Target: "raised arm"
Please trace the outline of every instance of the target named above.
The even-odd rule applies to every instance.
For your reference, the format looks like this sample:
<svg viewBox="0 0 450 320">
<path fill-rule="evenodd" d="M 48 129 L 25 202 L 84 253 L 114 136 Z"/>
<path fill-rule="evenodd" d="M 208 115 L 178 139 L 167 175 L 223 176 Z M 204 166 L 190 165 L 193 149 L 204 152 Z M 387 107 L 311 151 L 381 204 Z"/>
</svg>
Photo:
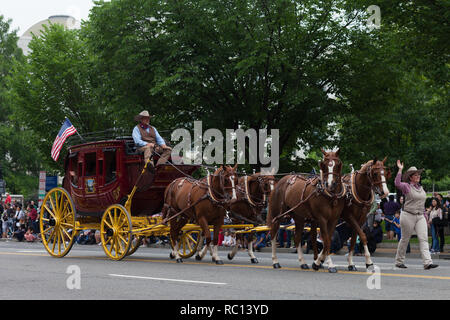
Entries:
<svg viewBox="0 0 450 320">
<path fill-rule="evenodd" d="M 404 166 L 403 163 L 400 162 L 400 160 L 397 160 L 397 165 L 399 169 L 396 177 L 394 181 L 396 188 L 398 189 L 405 195 L 410 192 L 410 185 L 407 183 L 401 181 L 403 166 Z"/>
</svg>

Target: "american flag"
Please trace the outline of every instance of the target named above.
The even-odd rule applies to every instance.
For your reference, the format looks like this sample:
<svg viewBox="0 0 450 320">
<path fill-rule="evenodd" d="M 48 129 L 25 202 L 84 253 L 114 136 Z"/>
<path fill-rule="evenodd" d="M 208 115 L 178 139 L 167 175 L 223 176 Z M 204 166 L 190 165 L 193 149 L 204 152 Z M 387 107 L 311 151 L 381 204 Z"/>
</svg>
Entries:
<svg viewBox="0 0 450 320">
<path fill-rule="evenodd" d="M 66 118 L 54 142 L 52 148 L 51 152 L 51 156 L 54 161 L 58 160 L 61 148 L 67 138 L 77 132 L 76 128 L 72 125 L 70 121 Z"/>
</svg>

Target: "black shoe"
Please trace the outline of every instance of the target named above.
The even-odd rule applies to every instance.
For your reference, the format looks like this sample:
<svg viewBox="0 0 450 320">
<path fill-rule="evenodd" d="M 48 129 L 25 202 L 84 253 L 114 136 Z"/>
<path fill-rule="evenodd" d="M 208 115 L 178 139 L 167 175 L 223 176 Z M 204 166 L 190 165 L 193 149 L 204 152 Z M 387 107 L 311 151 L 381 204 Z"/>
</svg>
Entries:
<svg viewBox="0 0 450 320">
<path fill-rule="evenodd" d="M 394 265 L 398 268 L 401 268 L 406 269 L 407 268 L 403 263 L 402 264 L 398 264 Z"/>
<path fill-rule="evenodd" d="M 425 268 L 423 269 L 428 270 L 433 268 L 437 268 L 439 266 L 437 265 L 432 263 L 423 267 Z"/>
</svg>

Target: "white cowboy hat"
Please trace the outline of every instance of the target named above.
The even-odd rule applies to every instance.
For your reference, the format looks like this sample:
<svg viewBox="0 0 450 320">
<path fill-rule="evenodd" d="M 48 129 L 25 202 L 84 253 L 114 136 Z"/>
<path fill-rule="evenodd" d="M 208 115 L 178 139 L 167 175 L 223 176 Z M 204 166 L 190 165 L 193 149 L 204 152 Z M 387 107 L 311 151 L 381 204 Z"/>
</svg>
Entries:
<svg viewBox="0 0 450 320">
<path fill-rule="evenodd" d="M 424 169 L 418 169 L 414 166 L 411 166 L 402 176 L 402 181 L 407 182 L 409 182 L 410 178 L 410 176 L 416 173 L 422 174 L 420 173 L 422 173 Z"/>
<path fill-rule="evenodd" d="M 134 117 L 135 122 L 136 121 L 141 121 L 139 120 L 144 117 L 148 117 L 150 118 L 154 116 L 152 114 L 151 116 L 147 110 L 145 110 L 143 111 Z"/>
</svg>

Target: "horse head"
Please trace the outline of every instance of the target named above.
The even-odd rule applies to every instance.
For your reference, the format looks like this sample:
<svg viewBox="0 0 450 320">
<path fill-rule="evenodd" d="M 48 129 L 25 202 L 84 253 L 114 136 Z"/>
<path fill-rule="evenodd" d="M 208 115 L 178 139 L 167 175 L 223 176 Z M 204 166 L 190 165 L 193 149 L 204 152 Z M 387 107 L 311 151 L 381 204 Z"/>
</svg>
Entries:
<svg viewBox="0 0 450 320">
<path fill-rule="evenodd" d="M 368 175 L 371 183 L 376 193 L 380 195 L 383 198 L 388 196 L 389 192 L 386 181 L 391 177 L 391 173 L 390 169 L 384 166 L 387 158 L 386 156 L 382 161 L 376 159 L 371 160 L 371 164 L 368 171 Z"/>
<path fill-rule="evenodd" d="M 321 180 L 325 188 L 328 192 L 333 193 L 337 190 L 338 186 L 341 185 L 342 162 L 339 157 L 339 153 L 340 149 L 335 152 L 325 152 L 323 148 L 321 148 L 323 155 L 323 159 L 319 163 Z"/>
<path fill-rule="evenodd" d="M 215 171 L 213 175 L 212 184 L 214 189 L 217 193 L 222 194 L 225 200 L 237 200 L 236 192 L 236 188 L 238 181 L 237 173 L 236 175 L 237 164 L 233 167 L 229 166 L 221 166 Z"/>
<path fill-rule="evenodd" d="M 276 180 L 274 176 L 272 175 L 259 175 L 258 178 L 259 185 L 262 192 L 267 198 L 273 190 L 276 183 Z"/>
</svg>

